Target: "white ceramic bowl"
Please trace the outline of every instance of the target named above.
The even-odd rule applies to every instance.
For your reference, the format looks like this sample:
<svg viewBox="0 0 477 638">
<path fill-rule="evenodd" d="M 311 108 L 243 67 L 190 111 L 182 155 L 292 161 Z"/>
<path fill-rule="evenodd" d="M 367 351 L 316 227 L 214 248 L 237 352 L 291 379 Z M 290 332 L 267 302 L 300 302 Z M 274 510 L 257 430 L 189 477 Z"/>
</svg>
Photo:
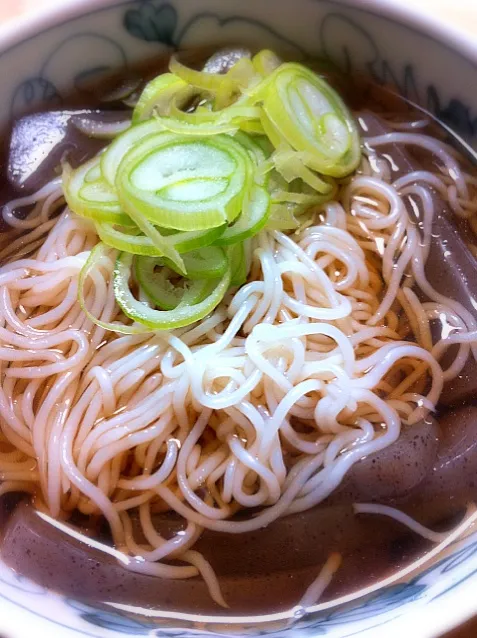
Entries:
<svg viewBox="0 0 477 638">
<path fill-rule="evenodd" d="M 34 105 L 57 106 L 67 91 L 100 74 L 174 48 L 214 43 L 239 42 L 253 46 L 276 48 L 300 59 L 304 54 L 325 55 L 348 71 L 366 71 L 378 81 L 395 83 L 402 94 L 430 109 L 475 145 L 477 137 L 477 45 L 458 32 L 395 1 L 373 0 L 338 1 L 324 0 L 148 0 L 136 1 L 100 0 L 62 1 L 60 7 L 2 29 L 0 36 L 0 124 Z M 188 619 L 139 617 L 112 608 L 107 612 L 48 592 L 0 566 L 0 634 L 10 638 L 53 636 L 60 638 L 118 636 L 172 636 L 188 638 L 194 635 L 240 635 L 300 638 L 359 636 L 363 638 L 399 637 L 426 638 L 439 635 L 477 611 L 477 538 L 474 534 L 417 570 L 361 598 L 333 608 L 319 605 L 312 614 L 292 624 L 276 616 L 260 627 L 249 624 L 230 626 L 225 616 L 219 624 L 212 622 L 193 626 Z"/>
</svg>

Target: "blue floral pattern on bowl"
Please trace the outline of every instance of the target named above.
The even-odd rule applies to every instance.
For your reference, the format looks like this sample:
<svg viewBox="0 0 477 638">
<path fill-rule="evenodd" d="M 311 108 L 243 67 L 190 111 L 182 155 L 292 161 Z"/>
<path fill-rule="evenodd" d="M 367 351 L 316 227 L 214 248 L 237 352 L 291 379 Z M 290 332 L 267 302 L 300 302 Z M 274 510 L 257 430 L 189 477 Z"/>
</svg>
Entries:
<svg viewBox="0 0 477 638">
<path fill-rule="evenodd" d="M 413 64 L 406 64 L 403 69 L 398 69 L 386 59 L 372 35 L 359 21 L 336 11 L 330 11 L 323 19 L 318 30 L 319 54 L 331 60 L 345 72 L 351 74 L 358 70 L 365 70 L 376 82 L 393 86 L 407 99 L 421 105 L 466 138 L 477 136 L 477 115 L 470 106 L 457 97 L 445 100 L 435 85 L 420 86 L 418 75 Z M 225 28 L 246 27 L 265 34 L 267 41 L 271 39 L 290 55 L 298 59 L 311 53 L 263 21 L 235 15 L 223 18 L 213 12 L 199 12 L 182 24 L 177 10 L 173 3 L 156 0 L 141 0 L 123 12 L 122 27 L 132 38 L 170 49 L 179 49 L 189 44 L 190 36 L 201 29 L 201 23 L 214 22 L 214 30 L 219 32 Z M 16 113 L 40 103 L 53 106 L 61 102 L 60 92 L 50 77 L 56 73 L 50 67 L 56 64 L 63 65 L 64 58 L 75 57 L 82 70 L 73 75 L 73 85 L 78 89 L 85 80 L 92 82 L 95 77 L 127 64 L 127 54 L 121 42 L 97 33 L 81 33 L 64 41 L 51 52 L 42 69 L 41 75 L 25 80 L 16 88 L 12 100 L 12 112 Z M 88 49 L 96 50 L 98 44 L 91 40 L 99 40 L 104 62 L 88 68 L 83 54 L 80 58 L 76 53 Z M 366 53 L 366 61 L 357 67 L 351 47 L 355 48 L 358 41 L 361 50 Z"/>
<path fill-rule="evenodd" d="M 387 47 L 381 32 L 389 22 L 360 10 L 347 8 L 331 0 L 299 0 L 310 14 L 304 35 L 293 29 L 295 9 L 285 0 L 276 3 L 282 11 L 267 12 L 265 0 L 253 3 L 212 0 L 165 2 L 161 0 L 140 0 L 130 2 L 106 3 L 77 19 L 72 19 L 35 36 L 23 44 L 26 62 L 14 79 L 7 78 L 0 103 L 0 119 L 45 104 L 49 107 L 59 106 L 69 86 L 80 88 L 111 70 L 157 54 L 206 42 L 240 42 L 276 48 L 294 59 L 316 54 L 327 58 L 349 73 L 366 71 L 379 83 L 393 84 L 406 98 L 420 104 L 473 143 L 477 134 L 477 100 L 472 100 L 471 82 L 450 77 L 448 87 L 439 84 L 440 68 L 430 73 L 424 59 L 410 65 L 405 55 Z M 473 536 L 453 547 L 446 556 L 405 582 L 398 582 L 350 604 L 313 613 L 291 623 L 271 622 L 258 628 L 246 624 L 233 628 L 215 623 L 196 625 L 182 621 L 151 618 L 120 611 L 111 606 L 101 608 L 53 594 L 13 573 L 0 563 L 0 609 L 23 608 L 39 621 L 47 620 L 52 632 L 60 626 L 65 636 L 84 635 L 93 637 L 121 635 L 190 638 L 194 636 L 258 635 L 279 638 L 292 634 L 301 638 L 323 636 L 342 638 L 349 636 L 383 636 L 384 627 L 420 604 L 436 610 L 435 603 L 459 591 L 470 581 L 477 585 L 477 537 Z M 424 38 L 429 48 L 439 52 L 445 46 L 409 27 L 393 25 L 408 41 L 413 60 Z M 442 55 L 462 59 L 462 75 L 475 81 L 475 69 L 455 52 L 446 49 Z M 15 47 L 0 53 L 0 71 L 4 60 L 15 53 Z M 38 59 L 37 74 L 27 73 L 33 59 Z"/>
<path fill-rule="evenodd" d="M 124 28 L 133 36 L 149 42 L 159 42 L 172 47 L 176 47 L 175 33 L 178 22 L 178 17 L 176 9 L 169 3 L 156 4 L 152 2 L 147 1 L 142 3 L 137 9 L 131 9 L 127 10 L 124 16 Z"/>
</svg>

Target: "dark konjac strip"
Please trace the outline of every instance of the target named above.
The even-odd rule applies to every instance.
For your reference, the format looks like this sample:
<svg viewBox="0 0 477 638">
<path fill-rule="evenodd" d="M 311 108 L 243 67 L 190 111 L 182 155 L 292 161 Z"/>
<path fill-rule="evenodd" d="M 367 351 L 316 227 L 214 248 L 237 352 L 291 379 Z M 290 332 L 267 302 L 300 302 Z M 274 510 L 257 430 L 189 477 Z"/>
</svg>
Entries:
<svg viewBox="0 0 477 638">
<path fill-rule="evenodd" d="M 209 561 L 218 574 L 228 601 L 238 613 L 272 613 L 294 605 L 331 552 L 340 551 L 345 558 L 343 566 L 325 598 L 333 597 L 370 584 L 425 553 L 432 544 L 415 536 L 398 523 L 379 517 L 353 514 L 352 502 L 367 501 L 395 505 L 413 515 L 422 523 L 434 529 L 448 529 L 462 517 L 468 501 L 477 498 L 477 408 L 467 406 L 447 413 L 439 418 L 439 426 L 434 418 L 406 430 L 397 442 L 381 452 L 373 454 L 354 466 L 341 487 L 326 503 L 305 512 L 277 520 L 264 530 L 236 535 L 205 531 L 195 546 Z M 133 603 L 138 607 L 164 608 L 193 613 L 219 613 L 220 609 L 210 598 L 205 583 L 199 578 L 181 581 L 167 581 L 129 572 L 112 556 L 88 545 L 88 537 L 77 527 L 81 541 L 58 529 L 26 503 L 16 509 L 4 531 L 2 554 L 8 565 L 45 586 L 91 601 Z M 185 524 L 170 515 L 154 516 L 155 529 L 166 538 L 173 536 Z"/>
<path fill-rule="evenodd" d="M 425 551 L 428 543 L 414 538 L 397 524 L 383 519 L 377 521 L 371 517 L 356 517 L 350 507 L 320 507 L 305 513 L 278 520 L 266 530 L 235 536 L 205 531 L 196 548 L 208 559 L 219 576 L 224 595 L 237 613 L 272 613 L 292 607 L 315 578 L 322 564 L 337 546 L 346 558 L 346 565 L 335 587 L 335 593 L 355 576 L 355 563 L 370 559 L 370 570 L 351 586 L 371 584 L 370 573 L 391 570 L 390 557 L 396 558 L 396 546 L 403 545 L 402 562 Z M 221 608 L 212 601 L 205 583 L 200 578 L 167 581 L 130 572 L 121 565 L 116 558 L 89 546 L 87 536 L 81 543 L 41 518 L 31 506 L 25 504 L 17 508 L 6 530 L 3 546 L 4 559 L 14 569 L 40 583 L 70 596 L 92 601 L 132 604 L 138 607 L 174 610 L 189 613 L 220 613 Z M 156 529 L 167 537 L 167 531 L 176 527 L 166 518 L 155 519 Z"/>
<path fill-rule="evenodd" d="M 404 427 L 399 438 L 395 443 L 380 451 L 370 455 L 354 465 L 347 474 L 341 485 L 328 499 L 332 502 L 378 502 L 386 503 L 402 497 L 406 497 L 414 493 L 425 480 L 433 474 L 439 443 L 440 429 L 438 424 L 434 418 L 428 417 L 423 421 L 410 427 Z"/>
<path fill-rule="evenodd" d="M 12 129 L 7 172 L 8 179 L 13 188 L 28 193 L 38 190 L 47 182 L 59 175 L 61 161 L 67 159 L 73 166 L 77 166 L 98 153 L 107 144 L 104 140 L 82 134 L 78 127 L 85 121 L 98 122 L 107 124 L 125 121 L 130 117 L 130 112 L 110 111 L 91 109 L 53 111 L 29 115 L 17 120 Z"/>
</svg>

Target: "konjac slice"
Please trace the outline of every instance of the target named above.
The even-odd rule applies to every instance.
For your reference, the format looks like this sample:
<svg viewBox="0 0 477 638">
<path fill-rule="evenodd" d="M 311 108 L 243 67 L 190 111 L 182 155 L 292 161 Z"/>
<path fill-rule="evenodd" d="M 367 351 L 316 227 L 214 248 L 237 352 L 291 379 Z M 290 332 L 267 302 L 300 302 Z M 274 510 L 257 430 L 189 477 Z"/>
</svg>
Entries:
<svg viewBox="0 0 477 638">
<path fill-rule="evenodd" d="M 439 423 L 441 430 L 441 435 L 437 454 L 432 471 L 425 482 L 421 486 L 419 494 L 422 499 L 433 499 L 439 497 L 457 500 L 464 504 L 467 500 L 475 500 L 477 496 L 477 485 L 476 481 L 477 471 L 477 407 L 470 405 L 457 408 L 452 408 L 439 417 Z"/>
<path fill-rule="evenodd" d="M 327 499 L 333 503 L 369 501 L 384 503 L 408 495 L 418 488 L 432 473 L 437 454 L 439 431 L 438 424 L 431 416 L 427 419 L 411 426 L 404 426 L 397 441 L 384 449 L 370 455 L 359 461 L 351 467 L 338 489 Z"/>
<path fill-rule="evenodd" d="M 225 47 L 220 49 L 210 56 L 205 63 L 203 69 L 204 72 L 216 74 L 223 74 L 229 71 L 237 62 L 243 58 L 251 59 L 251 53 L 248 49 L 240 47 Z"/>
<path fill-rule="evenodd" d="M 287 611 L 299 601 L 310 584 L 314 581 L 330 553 L 339 549 L 344 555 L 343 565 L 339 572 L 337 584 L 354 576 L 353 555 L 370 567 L 355 578 L 352 587 L 368 583 L 374 570 L 385 569 L 396 542 L 411 536 L 397 524 L 384 518 L 354 516 L 351 507 L 315 508 L 304 513 L 278 519 L 265 530 L 236 535 L 205 530 L 196 547 L 210 563 L 220 580 L 222 594 L 235 613 L 269 613 Z M 9 567 L 38 583 L 73 599 L 102 606 L 116 613 L 109 605 L 134 605 L 138 608 L 163 609 L 174 612 L 224 614 L 224 610 L 213 601 L 203 579 L 198 576 L 185 579 L 162 579 L 128 570 L 123 564 L 127 559 L 112 547 L 86 535 L 69 523 L 60 523 L 36 511 L 32 506 L 25 504 L 18 508 L 8 524 L 2 549 L 2 558 Z M 185 523 L 172 514 L 153 518 L 154 528 L 165 538 L 170 538 L 185 528 Z"/>
<path fill-rule="evenodd" d="M 14 188 L 29 192 L 39 189 L 48 181 L 57 176 L 61 161 L 65 159 L 74 167 L 96 155 L 105 145 L 105 140 L 90 137 L 80 132 L 74 123 L 83 119 L 87 119 L 100 125 L 124 122 L 128 114 L 121 111 L 99 111 L 87 109 L 78 110 L 56 110 L 24 116 L 15 122 L 12 130 L 8 157 L 7 178 Z"/>
</svg>

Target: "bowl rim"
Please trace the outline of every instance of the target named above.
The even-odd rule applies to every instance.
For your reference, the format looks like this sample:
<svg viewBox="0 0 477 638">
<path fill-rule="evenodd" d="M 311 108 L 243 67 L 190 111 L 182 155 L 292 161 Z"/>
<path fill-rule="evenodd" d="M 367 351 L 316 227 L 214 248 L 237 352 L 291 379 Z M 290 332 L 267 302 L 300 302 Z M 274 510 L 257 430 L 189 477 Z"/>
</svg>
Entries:
<svg viewBox="0 0 477 638">
<path fill-rule="evenodd" d="M 442 17 L 432 13 L 427 9 L 410 5 L 399 0 L 323 0 L 323 2 L 357 9 L 368 14 L 387 19 L 405 27 L 418 35 L 432 40 L 468 62 L 477 69 L 477 39 L 463 28 L 445 21 Z M 78 18 L 94 15 L 110 8 L 131 4 L 134 0 L 62 0 L 62 4 L 53 4 L 47 7 L 41 6 L 35 8 L 29 13 L 14 17 L 0 25 L 0 57 L 18 47 L 27 41 Z M 477 606 L 472 595 L 459 598 L 458 613 L 456 607 L 451 614 L 446 606 L 436 609 L 429 635 L 436 636 L 437 625 L 440 631 L 447 631 L 463 623 L 477 613 Z M 422 609 L 406 614 L 404 625 L 408 626 L 409 616 L 414 615 L 417 622 L 422 619 Z M 232 4 L 238 0 L 222 0 L 223 5 Z M 387 638 L 395 635 L 393 626 Z M 320 2 L 320 0 L 305 0 L 309 2 Z M 399 618 L 396 623 L 397 628 L 401 623 Z M 244 3 L 254 0 L 240 0 Z M 169 0 L 173 5 L 176 0 Z M 463 592 L 458 589 L 461 597 Z"/>
<path fill-rule="evenodd" d="M 445 46 L 477 67 L 477 39 L 463 28 L 445 21 L 444 19 L 422 7 L 413 6 L 400 0 L 324 0 L 324 1 L 361 10 L 370 14 L 389 19 L 410 29 L 417 34 L 430 38 L 439 44 Z M 15 48 L 30 38 L 44 33 L 52 29 L 82 16 L 95 14 L 113 6 L 132 4 L 133 0 L 62 0 L 61 4 L 52 4 L 47 7 L 36 7 L 30 12 L 12 18 L 0 26 L 0 56 Z M 231 4 L 237 0 L 222 0 L 222 4 Z M 311 2 L 320 2 L 320 0 L 307 0 Z M 254 0 L 240 0 L 249 3 Z"/>
</svg>

